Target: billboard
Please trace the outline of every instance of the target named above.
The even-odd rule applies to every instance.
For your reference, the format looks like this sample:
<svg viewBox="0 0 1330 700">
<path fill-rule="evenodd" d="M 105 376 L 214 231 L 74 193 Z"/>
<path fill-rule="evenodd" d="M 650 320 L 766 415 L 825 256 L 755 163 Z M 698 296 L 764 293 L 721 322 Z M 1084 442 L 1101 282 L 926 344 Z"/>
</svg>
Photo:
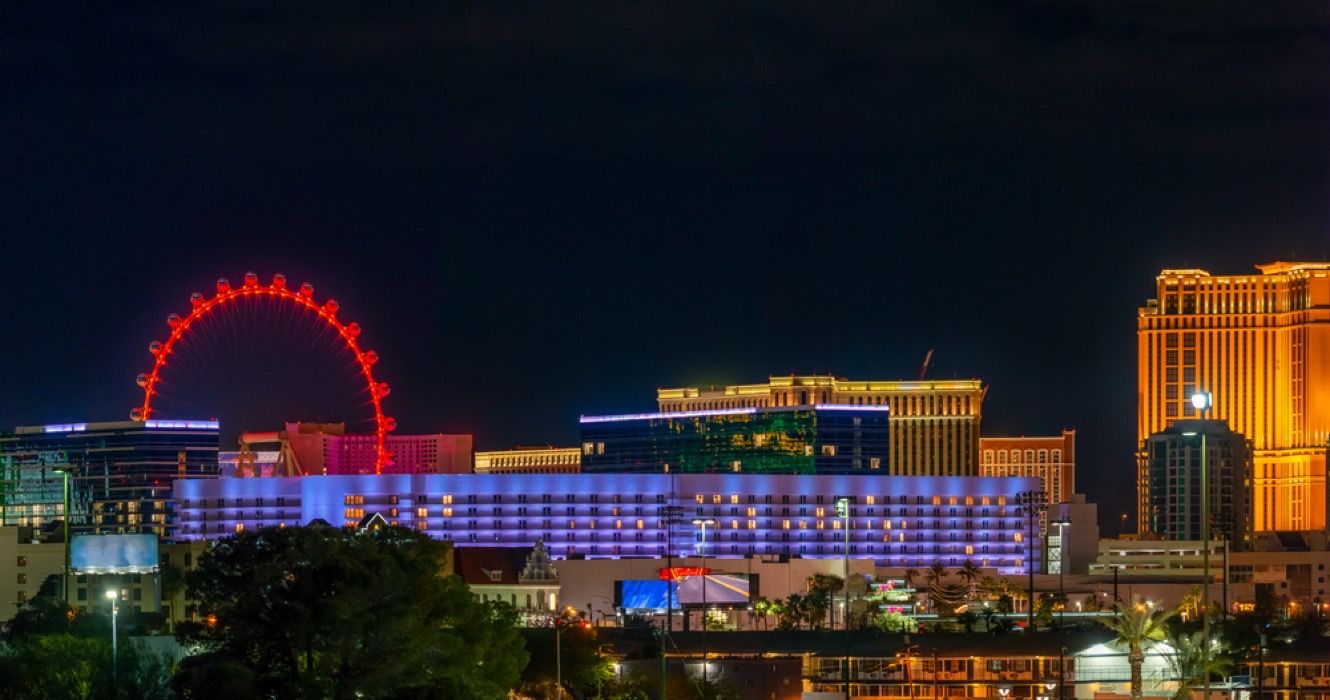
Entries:
<svg viewBox="0 0 1330 700">
<path fill-rule="evenodd" d="M 679 602 L 683 605 L 701 605 L 705 602 L 707 606 L 716 605 L 726 606 L 735 605 L 747 605 L 753 593 L 756 576 L 744 574 L 708 573 L 701 575 L 680 577 L 678 587 Z"/>
<path fill-rule="evenodd" d="M 158 570 L 158 540 L 155 534 L 116 534 L 112 535 L 77 535 L 72 538 L 70 549 L 71 570 L 76 574 L 103 574 L 152 573 Z"/>
<path fill-rule="evenodd" d="M 670 598 L 672 598 L 672 607 L 679 607 L 677 585 L 663 580 L 621 580 L 615 582 L 615 606 L 629 611 L 640 610 L 664 610 L 671 605 Z"/>
</svg>

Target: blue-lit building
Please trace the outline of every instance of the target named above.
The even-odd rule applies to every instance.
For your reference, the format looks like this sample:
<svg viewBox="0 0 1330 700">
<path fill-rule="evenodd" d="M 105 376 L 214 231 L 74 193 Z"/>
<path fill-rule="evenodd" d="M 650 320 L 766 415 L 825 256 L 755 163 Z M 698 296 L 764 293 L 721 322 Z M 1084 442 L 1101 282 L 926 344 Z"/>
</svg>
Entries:
<svg viewBox="0 0 1330 700">
<path fill-rule="evenodd" d="M 1027 556 L 1039 557 L 1038 547 L 1028 547 L 1024 523 L 1015 505 L 1019 492 L 1040 489 L 1037 477 L 899 477 L 835 474 L 675 473 L 367 475 L 182 480 L 176 483 L 176 539 L 181 540 L 222 537 L 255 527 L 304 525 L 318 519 L 338 527 L 352 525 L 373 514 L 461 546 L 529 547 L 539 538 L 555 558 L 655 558 L 695 553 L 702 533 L 691 522 L 709 518 L 706 548 L 708 556 L 736 558 L 770 555 L 813 558 L 841 558 L 845 554 L 846 534 L 834 503 L 839 495 L 851 498 L 848 547 L 851 558 L 873 560 L 880 567 L 923 567 L 939 560 L 951 568 L 968 560 L 1003 573 L 1024 573 Z"/>
<path fill-rule="evenodd" d="M 811 404 L 798 406 L 734 408 L 584 417 L 580 418 L 582 472 L 678 473 L 833 474 L 885 474 L 890 455 L 889 406 L 880 405 Z"/>
<path fill-rule="evenodd" d="M 179 478 L 217 475 L 218 422 L 179 419 L 56 424 L 18 427 L 11 433 L 0 433 L 0 525 L 42 526 L 63 518 L 64 484 L 67 473 L 70 486 L 70 526 L 74 533 L 153 533 L 169 538 L 172 519 L 172 484 Z"/>
</svg>

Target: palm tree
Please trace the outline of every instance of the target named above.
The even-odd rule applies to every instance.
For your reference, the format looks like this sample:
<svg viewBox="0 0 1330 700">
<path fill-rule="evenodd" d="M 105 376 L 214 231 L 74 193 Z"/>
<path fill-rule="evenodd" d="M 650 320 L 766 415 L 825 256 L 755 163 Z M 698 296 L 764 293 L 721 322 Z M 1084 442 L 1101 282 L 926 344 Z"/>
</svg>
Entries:
<svg viewBox="0 0 1330 700">
<path fill-rule="evenodd" d="M 904 573 L 903 578 L 907 587 L 913 588 L 916 580 L 920 575 L 919 570 L 912 568 L 908 568 Z"/>
<path fill-rule="evenodd" d="M 966 582 L 968 589 L 968 595 L 972 600 L 975 596 L 976 583 L 983 576 L 982 572 L 974 563 L 972 559 L 966 559 L 958 572 L 960 578 Z"/>
<path fill-rule="evenodd" d="M 1117 605 L 1117 615 L 1111 618 L 1100 618 L 1100 622 L 1117 634 L 1117 642 L 1127 647 L 1129 651 L 1128 658 L 1131 671 L 1131 699 L 1136 700 L 1143 697 L 1142 667 L 1145 659 L 1144 649 L 1145 645 L 1165 639 L 1167 632 L 1167 622 L 1176 615 L 1176 611 L 1150 608 L 1138 598 L 1134 598 L 1131 605 Z"/>
<path fill-rule="evenodd" d="M 925 572 L 925 578 L 929 591 L 929 598 L 932 602 L 935 613 L 937 609 L 937 604 L 938 592 L 943 580 L 948 572 L 940 560 L 935 560 Z"/>
<path fill-rule="evenodd" d="M 1174 654 L 1168 657 L 1168 662 L 1179 683 L 1174 698 L 1178 700 L 1189 698 L 1189 688 L 1201 684 L 1211 675 L 1226 675 L 1231 667 L 1231 662 L 1227 659 L 1214 655 L 1213 651 L 1205 648 L 1204 632 L 1198 631 L 1190 634 L 1184 632 L 1169 635 L 1169 643 L 1173 648 Z"/>
</svg>

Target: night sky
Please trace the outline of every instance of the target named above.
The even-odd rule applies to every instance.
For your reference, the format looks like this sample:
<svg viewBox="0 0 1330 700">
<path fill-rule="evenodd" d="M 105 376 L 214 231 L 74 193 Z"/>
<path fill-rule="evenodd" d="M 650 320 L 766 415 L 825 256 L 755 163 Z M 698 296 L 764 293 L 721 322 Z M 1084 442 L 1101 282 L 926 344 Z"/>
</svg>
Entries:
<svg viewBox="0 0 1330 700">
<path fill-rule="evenodd" d="M 1234 274 L 1271 259 L 1330 259 L 1330 11 L 1324 3 L 703 3 L 687 11 L 675 3 L 228 4 L 172 2 L 137 11 L 42 3 L 0 5 L 0 303 L 6 348 L 0 378 L 0 426 L 124 417 L 140 397 L 133 376 L 149 367 L 148 341 L 166 336 L 165 315 L 188 310 L 188 294 L 249 271 L 311 281 L 362 326 L 394 391 L 385 404 L 404 432 L 471 431 L 480 448 L 576 441 L 577 414 L 651 409 L 655 387 L 761 381 L 769 374 L 827 372 L 854 378 L 911 378 L 934 347 L 933 378 L 978 377 L 991 385 L 983 422 L 988 435 L 1079 430 L 1079 482 L 1111 526 L 1132 501 L 1136 314 L 1161 267 L 1197 266 Z M 254 385 L 255 404 L 281 404 Z"/>
</svg>

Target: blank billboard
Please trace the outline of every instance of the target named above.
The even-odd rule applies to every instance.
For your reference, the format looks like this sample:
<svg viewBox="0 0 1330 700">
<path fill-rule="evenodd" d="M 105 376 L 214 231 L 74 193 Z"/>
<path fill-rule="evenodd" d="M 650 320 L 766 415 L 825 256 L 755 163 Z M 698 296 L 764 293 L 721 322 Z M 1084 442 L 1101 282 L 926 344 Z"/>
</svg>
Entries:
<svg viewBox="0 0 1330 700">
<path fill-rule="evenodd" d="M 104 574 L 147 573 L 156 572 L 158 565 L 158 545 L 157 536 L 152 534 L 117 534 L 113 535 L 81 535 L 72 537 L 70 550 L 71 568 L 75 574 Z"/>
</svg>

